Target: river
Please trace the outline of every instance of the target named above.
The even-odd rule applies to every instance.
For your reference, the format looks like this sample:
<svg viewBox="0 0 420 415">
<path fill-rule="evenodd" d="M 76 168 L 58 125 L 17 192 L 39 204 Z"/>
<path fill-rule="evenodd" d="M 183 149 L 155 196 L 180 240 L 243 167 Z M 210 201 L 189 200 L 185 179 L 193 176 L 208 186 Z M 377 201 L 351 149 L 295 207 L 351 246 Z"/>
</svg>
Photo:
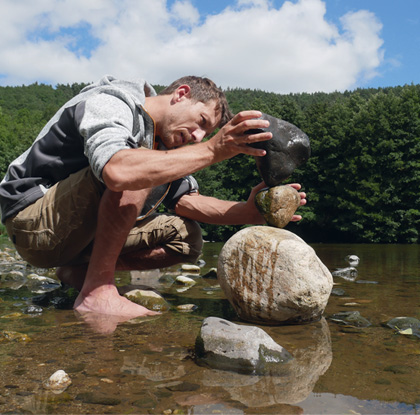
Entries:
<svg viewBox="0 0 420 415">
<path fill-rule="evenodd" d="M 381 324 L 392 318 L 402 316 L 420 318 L 420 245 L 348 245 L 313 244 L 316 253 L 331 271 L 348 266 L 344 259 L 350 253 L 360 258 L 355 281 L 334 277 L 334 289 L 322 320 L 312 324 L 292 326 L 261 326 L 273 339 L 294 355 L 296 363 L 291 371 L 281 376 L 254 376 L 216 370 L 198 365 L 194 358 L 194 344 L 203 319 L 209 316 L 217 316 L 242 324 L 220 290 L 215 279 L 200 278 L 197 284 L 186 290 L 167 281 L 158 283 L 156 277 L 152 284 L 174 308 L 157 317 L 137 320 L 112 326 L 110 319 L 100 322 L 80 319 L 71 309 L 57 309 L 52 304 L 41 306 L 38 313 L 25 312 L 35 296 L 26 286 L 8 280 L 5 275 L 10 272 L 10 264 L 0 260 L 0 329 L 3 334 L 0 340 L 0 413 L 51 414 L 163 414 L 420 414 L 420 339 L 414 336 L 399 334 Z M 73 382 L 63 393 L 55 394 L 43 388 L 43 382 L 58 369 L 65 370 Z M 372 324 L 366 328 L 339 324 L 331 319 L 332 315 L 343 311 L 357 311 Z M 217 257 L 222 245 L 218 243 L 206 243 L 204 248 L 202 274 L 217 266 Z M 122 287 L 132 283 L 137 273 L 117 273 L 118 286 Z M 53 270 L 29 270 L 18 260 L 13 267 L 25 273 L 34 272 L 53 277 Z M 174 306 L 190 303 L 197 305 L 197 310 L 188 313 L 178 311 Z M 177 267 L 161 270 L 159 275 L 176 275 Z M 0 245 L 2 252 L 12 247 L 3 239 Z M 6 336 L 8 332 L 19 333 L 14 337 Z M 108 335 L 99 327 L 107 327 Z"/>
</svg>

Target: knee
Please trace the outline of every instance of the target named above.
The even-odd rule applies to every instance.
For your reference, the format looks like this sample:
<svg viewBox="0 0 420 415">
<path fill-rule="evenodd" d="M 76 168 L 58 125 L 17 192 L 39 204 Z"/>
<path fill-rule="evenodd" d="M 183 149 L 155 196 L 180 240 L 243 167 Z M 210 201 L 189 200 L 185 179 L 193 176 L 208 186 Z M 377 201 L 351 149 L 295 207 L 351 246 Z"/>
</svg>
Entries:
<svg viewBox="0 0 420 415">
<path fill-rule="evenodd" d="M 176 230 L 176 235 L 167 246 L 171 249 L 175 251 L 183 257 L 183 261 L 194 263 L 201 254 L 203 246 L 203 240 L 200 226 L 197 222 L 186 218 L 174 216 L 173 219 L 172 225 Z"/>
<path fill-rule="evenodd" d="M 202 253 L 203 243 L 202 233 L 200 225 L 196 221 L 185 219 L 185 227 L 187 231 L 187 234 L 185 238 L 185 243 L 189 246 L 189 251 L 188 258 L 189 262 L 196 262 L 198 258 Z"/>
</svg>

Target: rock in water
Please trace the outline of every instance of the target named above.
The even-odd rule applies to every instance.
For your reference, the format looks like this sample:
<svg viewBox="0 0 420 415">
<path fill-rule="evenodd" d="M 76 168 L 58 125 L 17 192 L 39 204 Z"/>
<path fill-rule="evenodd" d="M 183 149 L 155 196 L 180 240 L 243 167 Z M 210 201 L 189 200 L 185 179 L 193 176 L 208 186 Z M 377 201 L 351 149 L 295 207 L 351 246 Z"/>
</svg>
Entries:
<svg viewBox="0 0 420 415">
<path fill-rule="evenodd" d="M 308 136 L 296 126 L 286 121 L 278 119 L 264 113 L 261 118 L 270 122 L 270 126 L 266 129 L 262 130 L 255 129 L 247 131 L 251 134 L 263 131 L 270 131 L 273 135 L 272 139 L 265 141 L 250 144 L 252 147 L 265 149 L 267 153 L 264 157 L 255 157 L 257 167 L 260 174 L 266 184 L 270 187 L 278 185 L 292 174 L 293 171 L 308 160 L 310 156 L 310 142 Z"/>
<path fill-rule="evenodd" d="M 51 375 L 49 379 L 44 382 L 44 387 L 47 389 L 51 390 L 53 393 L 58 394 L 62 393 L 68 386 L 72 383 L 70 378 L 66 372 L 62 370 L 58 370 L 52 375 Z"/>
<path fill-rule="evenodd" d="M 286 230 L 263 226 L 254 226 L 239 231 L 228 240 L 220 252 L 218 266 L 218 278 L 221 286 L 227 298 L 239 316 L 244 320 L 261 324 L 285 324 L 309 322 L 320 318 L 327 304 L 333 285 L 333 278 L 326 266 L 321 262 L 312 248 L 296 235 Z"/>
<path fill-rule="evenodd" d="M 255 197 L 255 203 L 260 213 L 262 214 L 268 225 L 280 228 L 285 227 L 290 221 L 295 212 L 300 205 L 300 196 L 297 190 L 290 186 L 285 185 L 281 186 L 277 186 L 260 190 Z"/>
<path fill-rule="evenodd" d="M 146 290 L 135 289 L 128 292 L 123 295 L 131 301 L 143 306 L 151 310 L 158 311 L 166 311 L 170 309 L 170 306 L 162 296 L 154 291 Z"/>
<path fill-rule="evenodd" d="M 200 360 L 215 369 L 230 370 L 246 373 L 251 373 L 262 374 L 268 372 L 272 372 L 281 371 L 281 367 L 275 368 L 277 364 L 283 364 L 293 359 L 292 355 L 285 349 L 274 341 L 266 332 L 259 328 L 254 326 L 238 325 L 226 320 L 214 317 L 208 317 L 203 322 L 200 333 L 196 341 L 196 353 Z"/>
</svg>

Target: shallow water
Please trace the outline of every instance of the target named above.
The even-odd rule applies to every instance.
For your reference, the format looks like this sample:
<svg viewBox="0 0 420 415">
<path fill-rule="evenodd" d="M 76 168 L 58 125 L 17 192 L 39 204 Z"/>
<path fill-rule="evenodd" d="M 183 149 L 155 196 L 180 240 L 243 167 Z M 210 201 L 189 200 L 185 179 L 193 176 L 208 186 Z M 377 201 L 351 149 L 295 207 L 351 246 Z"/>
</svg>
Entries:
<svg viewBox="0 0 420 415">
<path fill-rule="evenodd" d="M 420 414 L 420 338 L 398 334 L 380 324 L 396 316 L 410 316 L 420 319 L 420 245 L 312 245 L 320 258 L 331 271 L 348 266 L 344 259 L 347 254 L 359 255 L 358 277 L 354 282 L 335 277 L 335 287 L 344 290 L 344 295 L 331 295 L 324 319 L 318 322 L 299 326 L 260 327 L 296 357 L 288 372 L 281 376 L 254 376 L 214 370 L 197 365 L 194 359 L 194 344 L 204 317 L 217 316 L 242 324 L 217 286 L 217 280 L 203 279 L 190 289 L 182 291 L 178 285 L 152 283 L 171 305 L 194 303 L 199 308 L 191 313 L 181 313 L 174 308 L 157 317 L 117 324 L 107 318 L 102 321 L 84 321 L 71 310 L 44 308 L 42 314 L 33 316 L 22 313 L 34 296 L 26 289 L 3 283 L 0 287 L 0 329 L 28 335 L 31 341 L 0 339 L 0 413 L 139 414 L 147 413 L 210 414 Z M 373 324 L 368 328 L 355 328 L 342 326 L 328 319 L 335 312 L 357 310 Z M 43 388 L 43 382 L 59 368 L 69 373 L 72 383 L 64 393 L 55 394 Z M 201 274 L 216 266 L 221 244 L 206 243 L 203 258 L 206 263 Z M 130 284 L 137 274 L 119 273 L 116 278 L 120 287 Z M 174 267 L 163 271 L 168 274 L 178 269 Z"/>
</svg>

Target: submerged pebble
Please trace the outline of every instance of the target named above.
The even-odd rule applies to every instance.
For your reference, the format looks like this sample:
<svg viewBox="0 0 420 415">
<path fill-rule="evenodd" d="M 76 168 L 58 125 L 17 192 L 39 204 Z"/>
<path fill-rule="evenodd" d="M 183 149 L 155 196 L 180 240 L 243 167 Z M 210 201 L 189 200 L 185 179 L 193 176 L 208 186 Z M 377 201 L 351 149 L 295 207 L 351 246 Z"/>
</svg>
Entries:
<svg viewBox="0 0 420 415">
<path fill-rule="evenodd" d="M 67 389 L 67 387 L 71 385 L 71 380 L 68 374 L 63 370 L 57 370 L 48 380 L 44 382 L 43 386 L 47 389 L 52 391 L 53 393 L 58 394 L 62 393 L 63 392 Z"/>
<path fill-rule="evenodd" d="M 176 282 L 182 284 L 188 285 L 192 285 L 196 284 L 196 281 L 193 279 L 189 277 L 181 275 L 180 275 L 176 277 Z"/>
<path fill-rule="evenodd" d="M 383 325 L 392 329 L 396 330 L 398 334 L 407 335 L 413 335 L 420 338 L 420 322 L 417 318 L 411 317 L 396 317 L 383 324 Z"/>
<path fill-rule="evenodd" d="M 184 264 L 181 266 L 181 270 L 185 272 L 194 273 L 198 274 L 199 272 L 200 274 L 201 269 L 199 266 L 190 264 Z"/>
<path fill-rule="evenodd" d="M 16 342 L 27 342 L 31 341 L 31 338 L 26 334 L 13 331 L 6 330 L 2 330 L 1 332 L 0 330 L 0 341 L 5 340 Z"/>
<path fill-rule="evenodd" d="M 164 298 L 159 294 L 153 291 L 149 290 L 144 290 L 136 289 L 126 293 L 124 296 L 130 300 L 151 310 L 158 311 L 166 311 L 170 309 L 170 306 Z"/>
<path fill-rule="evenodd" d="M 214 268 L 210 268 L 207 273 L 203 275 L 203 278 L 216 279 L 217 279 L 217 268 L 213 267 Z"/>
<path fill-rule="evenodd" d="M 367 319 L 362 316 L 359 311 L 344 311 L 331 315 L 330 320 L 339 324 L 343 324 L 355 327 L 369 327 L 371 324 Z"/>
<path fill-rule="evenodd" d="M 197 305 L 193 304 L 182 304 L 177 306 L 177 310 L 183 312 L 190 312 L 195 311 L 198 307 Z"/>
</svg>

